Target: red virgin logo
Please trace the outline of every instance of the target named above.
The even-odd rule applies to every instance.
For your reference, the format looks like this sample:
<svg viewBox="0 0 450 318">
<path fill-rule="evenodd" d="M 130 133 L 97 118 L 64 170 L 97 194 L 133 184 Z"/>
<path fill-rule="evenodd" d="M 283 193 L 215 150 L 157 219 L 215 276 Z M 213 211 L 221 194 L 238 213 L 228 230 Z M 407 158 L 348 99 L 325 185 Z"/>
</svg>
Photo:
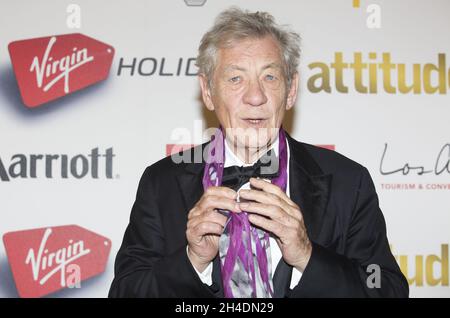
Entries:
<svg viewBox="0 0 450 318">
<path fill-rule="evenodd" d="M 76 225 L 69 225 L 12 232 L 6 233 L 3 238 L 8 259 L 18 292 L 21 297 L 41 297 L 67 287 L 71 288 L 80 287 L 82 281 L 97 275 L 104 271 L 108 258 L 111 246 L 111 240 Z"/>
<path fill-rule="evenodd" d="M 107 78 L 114 54 L 114 48 L 106 44 L 76 32 L 75 34 L 59 35 L 11 42 L 8 47 L 15 75 L 24 104 L 30 108 L 38 106 L 94 84 Z"/>
</svg>

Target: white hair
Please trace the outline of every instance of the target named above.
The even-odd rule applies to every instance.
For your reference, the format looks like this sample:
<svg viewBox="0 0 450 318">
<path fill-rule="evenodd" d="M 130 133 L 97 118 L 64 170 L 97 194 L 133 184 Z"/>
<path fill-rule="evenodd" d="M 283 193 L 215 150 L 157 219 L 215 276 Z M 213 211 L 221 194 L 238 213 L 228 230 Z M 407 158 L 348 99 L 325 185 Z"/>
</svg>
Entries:
<svg viewBox="0 0 450 318">
<path fill-rule="evenodd" d="M 284 63 L 283 68 L 288 87 L 297 71 L 300 55 L 300 35 L 284 28 L 275 23 L 274 17 L 266 12 L 254 12 L 244 11 L 236 7 L 232 7 L 222 12 L 218 15 L 212 28 L 202 37 L 198 51 L 198 55 L 196 61 L 200 74 L 204 74 L 208 80 L 208 83 L 211 84 L 213 73 L 216 65 L 217 49 L 230 46 L 233 42 L 246 39 L 260 38 L 271 36 L 278 42 Z"/>
</svg>

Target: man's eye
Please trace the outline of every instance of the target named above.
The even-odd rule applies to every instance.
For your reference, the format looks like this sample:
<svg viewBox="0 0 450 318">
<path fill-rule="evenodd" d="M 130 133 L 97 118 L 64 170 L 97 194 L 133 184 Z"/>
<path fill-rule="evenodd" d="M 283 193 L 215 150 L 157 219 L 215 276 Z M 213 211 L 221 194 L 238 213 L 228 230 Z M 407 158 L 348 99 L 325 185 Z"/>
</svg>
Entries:
<svg viewBox="0 0 450 318">
<path fill-rule="evenodd" d="M 241 77 L 239 76 L 235 76 L 229 79 L 229 81 L 233 83 L 238 83 L 240 81 Z"/>
<path fill-rule="evenodd" d="M 276 79 L 276 77 L 270 74 L 267 74 L 265 77 L 267 80 L 272 81 Z"/>
</svg>

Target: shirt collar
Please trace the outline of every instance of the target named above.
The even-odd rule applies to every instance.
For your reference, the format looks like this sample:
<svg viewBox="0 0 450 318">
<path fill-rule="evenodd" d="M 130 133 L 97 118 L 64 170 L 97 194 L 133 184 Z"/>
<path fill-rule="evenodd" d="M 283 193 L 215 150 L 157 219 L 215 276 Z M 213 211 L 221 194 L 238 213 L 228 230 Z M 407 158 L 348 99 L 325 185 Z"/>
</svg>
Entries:
<svg viewBox="0 0 450 318">
<path fill-rule="evenodd" d="M 254 164 L 259 158 L 254 161 L 254 162 L 247 164 L 245 163 L 239 158 L 237 156 L 231 149 L 228 144 L 228 143 L 225 138 L 225 158 L 224 167 L 234 166 L 250 166 Z M 273 149 L 276 156 L 278 157 L 279 149 L 279 137 L 277 136 L 271 146 L 267 151 Z M 263 155 L 266 153 L 262 154 Z"/>
</svg>

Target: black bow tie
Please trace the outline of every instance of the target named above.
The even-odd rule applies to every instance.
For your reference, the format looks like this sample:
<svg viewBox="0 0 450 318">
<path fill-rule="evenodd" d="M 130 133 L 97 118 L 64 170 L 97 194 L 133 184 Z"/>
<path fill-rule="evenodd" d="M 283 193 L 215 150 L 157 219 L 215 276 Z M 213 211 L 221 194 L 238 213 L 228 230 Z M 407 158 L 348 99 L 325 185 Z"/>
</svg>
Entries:
<svg viewBox="0 0 450 318">
<path fill-rule="evenodd" d="M 236 191 L 242 186 L 248 182 L 253 177 L 259 177 L 267 179 L 272 179 L 278 176 L 278 159 L 273 151 L 271 149 L 252 166 L 232 166 L 224 168 L 222 180 L 222 185 L 230 188 Z"/>
</svg>

